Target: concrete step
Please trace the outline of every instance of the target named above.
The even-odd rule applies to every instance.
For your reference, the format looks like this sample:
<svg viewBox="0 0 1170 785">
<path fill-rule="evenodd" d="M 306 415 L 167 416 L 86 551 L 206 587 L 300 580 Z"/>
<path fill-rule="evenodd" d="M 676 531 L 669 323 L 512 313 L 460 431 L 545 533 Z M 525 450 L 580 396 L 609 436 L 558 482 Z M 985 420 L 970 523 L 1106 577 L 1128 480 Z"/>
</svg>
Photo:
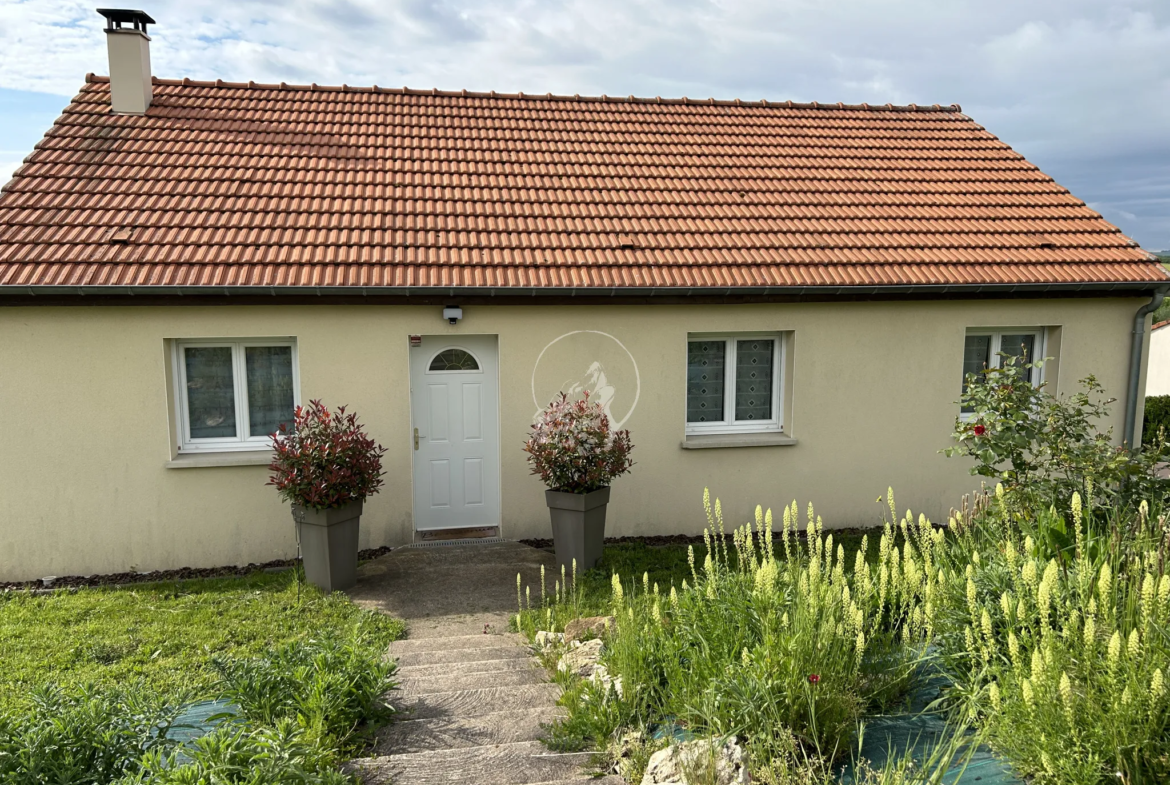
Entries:
<svg viewBox="0 0 1170 785">
<path fill-rule="evenodd" d="M 503 644 L 479 648 L 455 649 L 444 651 L 416 651 L 387 655 L 396 660 L 400 668 L 423 666 L 441 666 L 458 663 L 513 660 L 529 660 L 532 656 L 532 652 L 526 648 L 512 644 Z"/>
<path fill-rule="evenodd" d="M 541 564 L 549 565 L 552 561 L 547 552 L 510 542 L 429 547 L 407 548 L 396 550 L 391 558 L 383 557 L 361 565 L 367 570 L 385 565 L 400 569 L 447 568 L 457 569 L 469 566 L 496 566 L 510 570 L 514 580 L 515 573 L 524 569 L 535 567 L 538 571 Z"/>
<path fill-rule="evenodd" d="M 429 652 L 490 648 L 504 646 L 526 646 L 527 640 L 520 635 L 513 632 L 503 634 L 475 634 L 429 638 L 409 638 L 391 643 L 387 652 L 392 658 L 406 653 Z"/>
<path fill-rule="evenodd" d="M 415 639 L 478 635 L 499 635 L 508 633 L 511 613 L 503 612 L 479 612 L 475 613 L 451 614 L 412 620 L 409 627 L 409 637 Z"/>
<path fill-rule="evenodd" d="M 486 686 L 497 687 L 512 687 L 545 683 L 547 680 L 545 672 L 530 668 L 525 670 L 490 673 L 476 673 L 461 675 L 438 675 L 418 677 L 402 677 L 397 693 L 403 695 L 419 695 L 478 689 Z"/>
<path fill-rule="evenodd" d="M 507 687 L 495 687 L 423 694 L 401 695 L 391 694 L 391 703 L 402 712 L 404 720 L 440 718 L 448 719 L 474 717 L 497 712 L 555 706 L 561 690 L 556 684 L 547 683 Z"/>
<path fill-rule="evenodd" d="M 402 680 L 422 678 L 434 676 L 458 676 L 474 674 L 488 674 L 515 671 L 529 671 L 541 668 L 537 661 L 527 658 L 492 659 L 436 664 L 423 664 L 400 666 L 397 671 L 398 678 Z M 474 653 L 482 650 L 466 650 Z"/>
<path fill-rule="evenodd" d="M 593 753 L 551 753 L 538 740 L 512 743 L 401 754 L 355 760 L 350 763 L 366 785 L 445 785 L 449 783 L 467 783 L 477 785 L 530 785 L 585 778 L 582 768 L 588 764 Z"/>
<path fill-rule="evenodd" d="M 378 731 L 374 748 L 374 755 L 386 755 L 540 740 L 544 735 L 544 726 L 565 715 L 564 710 L 556 707 L 495 712 L 468 718 L 442 718 L 398 721 Z"/>
</svg>

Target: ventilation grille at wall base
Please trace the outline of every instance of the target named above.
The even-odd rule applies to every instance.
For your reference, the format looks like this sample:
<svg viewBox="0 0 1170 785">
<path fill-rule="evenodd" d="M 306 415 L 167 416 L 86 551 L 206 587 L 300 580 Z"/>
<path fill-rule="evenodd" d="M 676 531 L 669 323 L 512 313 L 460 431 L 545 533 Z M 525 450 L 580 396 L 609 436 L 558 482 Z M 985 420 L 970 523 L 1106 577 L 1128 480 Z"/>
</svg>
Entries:
<svg viewBox="0 0 1170 785">
<path fill-rule="evenodd" d="M 507 542 L 503 538 L 498 537 L 476 538 L 469 538 L 442 540 L 436 540 L 412 543 L 405 546 L 407 548 L 430 548 L 451 546 L 489 544 Z"/>
</svg>

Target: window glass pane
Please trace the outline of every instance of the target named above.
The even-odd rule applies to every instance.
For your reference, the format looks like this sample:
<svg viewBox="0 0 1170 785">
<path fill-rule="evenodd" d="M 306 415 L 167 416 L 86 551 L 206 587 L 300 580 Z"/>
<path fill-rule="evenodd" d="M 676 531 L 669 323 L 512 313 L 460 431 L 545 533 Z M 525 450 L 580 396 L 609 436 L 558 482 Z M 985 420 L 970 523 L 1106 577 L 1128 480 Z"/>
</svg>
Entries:
<svg viewBox="0 0 1170 785">
<path fill-rule="evenodd" d="M 772 389 L 774 346 L 774 340 L 770 339 L 737 340 L 736 349 L 735 421 L 755 421 L 772 419 Z"/>
<path fill-rule="evenodd" d="M 724 416 L 725 359 L 726 347 L 725 341 L 688 341 L 687 396 L 687 422 L 723 422 Z"/>
<path fill-rule="evenodd" d="M 231 347 L 185 347 L 184 352 L 190 437 L 194 439 L 233 437 L 237 436 L 232 359 Z"/>
<path fill-rule="evenodd" d="M 991 335 L 968 335 L 965 340 L 963 366 L 962 392 L 966 394 L 968 387 L 967 374 L 976 374 L 980 379 L 982 373 L 990 361 Z M 969 407 L 963 407 L 963 412 L 970 412 L 974 410 Z"/>
<path fill-rule="evenodd" d="M 292 348 L 288 346 L 271 347 L 245 347 L 248 397 L 249 429 L 251 436 L 266 436 L 277 431 L 281 423 L 292 423 L 294 404 L 292 370 Z"/>
<path fill-rule="evenodd" d="M 1034 362 L 1034 354 L 1035 334 L 1004 334 L 1001 338 L 1000 352 L 1013 357 L 1021 357 L 1020 364 Z M 1032 381 L 1031 374 L 1034 369 L 1028 369 L 1027 371 L 1021 370 L 1021 375 L 1025 377 L 1028 381 Z"/>
<path fill-rule="evenodd" d="M 472 355 L 464 350 L 456 348 L 452 348 L 443 351 L 434 357 L 429 367 L 429 371 L 474 371 L 479 370 L 478 363 Z"/>
</svg>

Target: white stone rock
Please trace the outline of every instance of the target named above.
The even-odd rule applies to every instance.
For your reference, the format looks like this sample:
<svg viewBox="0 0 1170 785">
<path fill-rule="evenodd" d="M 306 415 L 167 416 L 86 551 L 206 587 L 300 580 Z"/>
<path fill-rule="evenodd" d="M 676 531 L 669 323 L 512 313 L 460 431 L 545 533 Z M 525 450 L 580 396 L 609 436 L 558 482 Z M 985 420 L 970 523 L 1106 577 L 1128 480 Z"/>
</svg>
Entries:
<svg viewBox="0 0 1170 785">
<path fill-rule="evenodd" d="M 563 633 L 559 633 L 546 631 L 538 631 L 535 636 L 534 643 L 537 649 L 542 651 L 556 646 L 563 645 L 564 641 L 564 637 Z"/>
<path fill-rule="evenodd" d="M 652 754 L 640 785 L 688 785 L 688 779 L 703 772 L 709 772 L 714 764 L 714 785 L 747 785 L 750 781 L 744 753 L 734 737 L 721 744 L 718 739 L 698 739 L 671 746 Z M 712 781 L 704 778 L 699 780 L 705 784 Z"/>
<path fill-rule="evenodd" d="M 611 686 L 619 699 L 623 694 L 621 677 L 611 677 L 605 665 L 597 664 L 589 678 L 594 683 L 600 685 L 607 695 Z"/>
<path fill-rule="evenodd" d="M 560 659 L 557 666 L 560 671 L 575 673 L 582 678 L 590 678 L 598 665 L 603 648 L 603 643 L 601 639 L 593 639 L 585 642 L 576 642 Z"/>
</svg>

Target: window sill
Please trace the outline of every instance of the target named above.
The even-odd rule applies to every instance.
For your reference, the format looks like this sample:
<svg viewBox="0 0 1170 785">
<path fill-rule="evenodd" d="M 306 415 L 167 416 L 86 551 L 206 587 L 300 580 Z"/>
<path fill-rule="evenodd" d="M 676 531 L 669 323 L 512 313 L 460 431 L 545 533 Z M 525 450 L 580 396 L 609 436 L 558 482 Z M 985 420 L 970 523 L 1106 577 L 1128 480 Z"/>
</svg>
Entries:
<svg viewBox="0 0 1170 785">
<path fill-rule="evenodd" d="M 165 468 L 172 469 L 178 469 L 216 467 L 269 465 L 272 461 L 272 451 L 269 449 L 227 452 L 183 453 L 165 463 Z"/>
<path fill-rule="evenodd" d="M 696 449 L 784 446 L 793 446 L 798 443 L 796 439 L 781 432 L 758 432 L 748 433 L 688 435 L 679 447 L 687 450 Z"/>
</svg>

